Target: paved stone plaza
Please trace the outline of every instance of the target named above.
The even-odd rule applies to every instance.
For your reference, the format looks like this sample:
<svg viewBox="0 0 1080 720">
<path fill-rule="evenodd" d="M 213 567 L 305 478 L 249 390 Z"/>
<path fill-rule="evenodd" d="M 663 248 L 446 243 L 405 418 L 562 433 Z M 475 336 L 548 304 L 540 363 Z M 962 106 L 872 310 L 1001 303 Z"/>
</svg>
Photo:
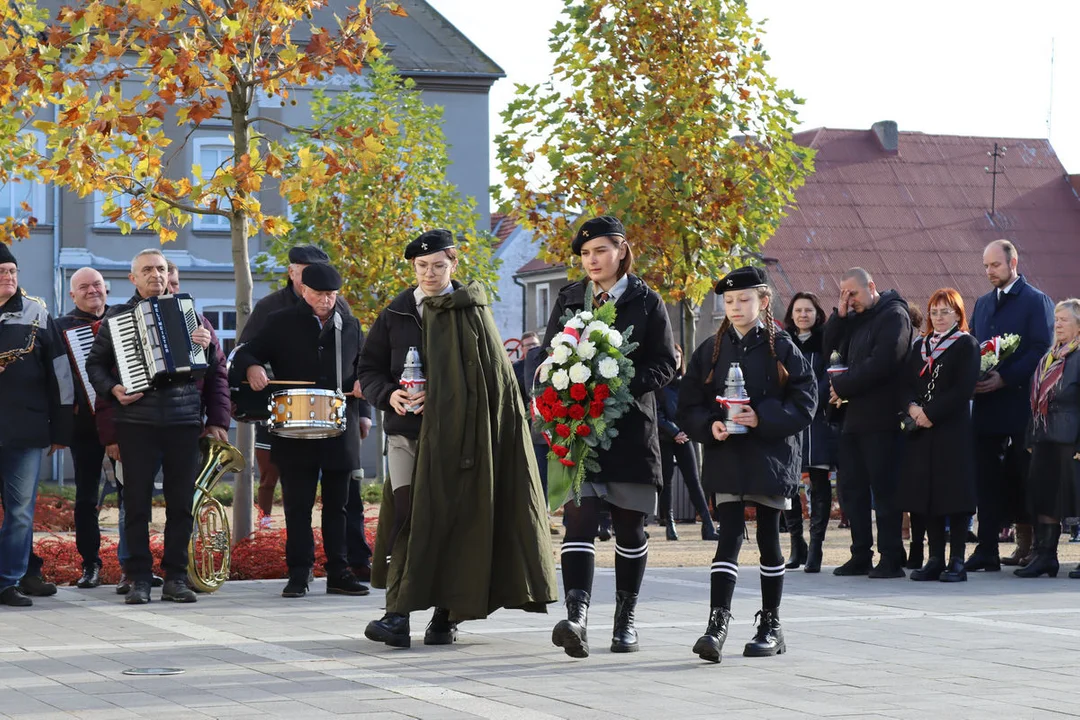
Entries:
<svg viewBox="0 0 1080 720">
<path fill-rule="evenodd" d="M 126 607 L 110 586 L 86 592 L 66 587 L 27 610 L 0 609 L 0 716 L 15 718 L 227 717 L 272 715 L 302 718 L 349 716 L 380 720 L 395 718 L 506 718 L 510 720 L 561 718 L 791 718 L 800 717 L 949 718 L 1011 718 L 1080 716 L 1080 580 L 1021 581 L 1007 573 L 979 575 L 966 584 L 950 585 L 789 573 L 782 615 L 790 652 L 777 658 L 747 659 L 740 656 L 758 606 L 756 568 L 744 567 L 725 659 L 719 666 L 701 662 L 689 651 L 707 616 L 707 571 L 668 567 L 647 571 L 638 618 L 642 652 L 620 656 L 607 652 L 613 609 L 613 571 L 598 569 L 590 629 L 593 657 L 574 661 L 550 644 L 550 629 L 561 607 L 548 616 L 503 611 L 486 621 L 465 624 L 457 647 L 423 647 L 421 635 L 428 613 L 414 618 L 414 648 L 391 649 L 363 639 L 364 624 L 381 614 L 381 592 L 362 599 L 324 595 L 325 581 L 316 581 L 313 594 L 299 601 L 279 598 L 282 581 L 234 582 L 190 607 L 156 601 L 146 607 Z M 132 677 L 121 672 L 135 667 L 179 667 L 185 674 L 168 677 Z"/>
</svg>

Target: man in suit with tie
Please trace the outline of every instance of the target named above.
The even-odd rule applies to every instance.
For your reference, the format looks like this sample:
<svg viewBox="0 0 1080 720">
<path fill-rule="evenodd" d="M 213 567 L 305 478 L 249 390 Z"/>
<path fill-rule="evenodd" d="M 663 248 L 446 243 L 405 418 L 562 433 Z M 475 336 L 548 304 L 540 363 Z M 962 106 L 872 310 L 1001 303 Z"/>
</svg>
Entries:
<svg viewBox="0 0 1080 720">
<path fill-rule="evenodd" d="M 1024 486 L 1028 462 L 1024 438 L 1029 415 L 1029 395 L 1030 379 L 1039 360 L 1049 348 L 1052 336 L 1053 304 L 1049 298 L 1018 274 L 1018 251 L 1011 241 L 1000 239 L 990 243 L 984 250 L 983 264 L 992 289 L 976 301 L 971 324 L 972 333 L 980 343 L 999 335 L 1014 334 L 1021 336 L 1018 348 L 976 385 L 973 412 L 976 449 L 978 517 L 978 546 L 965 565 L 967 570 L 998 571 L 1002 564 L 1019 564 L 1032 548 L 1032 528 L 1026 521 Z M 1017 548 L 1012 557 L 1001 560 L 998 548 L 1000 528 L 1015 521 L 1017 525 Z"/>
</svg>

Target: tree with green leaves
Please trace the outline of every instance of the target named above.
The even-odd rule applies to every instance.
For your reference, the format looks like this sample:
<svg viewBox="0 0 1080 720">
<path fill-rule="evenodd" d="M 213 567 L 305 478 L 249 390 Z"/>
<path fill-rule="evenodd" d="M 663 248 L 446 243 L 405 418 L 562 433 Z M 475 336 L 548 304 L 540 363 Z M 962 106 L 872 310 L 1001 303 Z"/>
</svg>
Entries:
<svg viewBox="0 0 1080 720">
<path fill-rule="evenodd" d="M 403 256 L 404 246 L 426 229 L 445 228 L 457 235 L 460 253 L 459 279 L 480 281 L 492 288 L 496 277 L 490 234 L 476 230 L 475 199 L 463 197 L 445 175 L 450 163 L 442 127 L 442 108 L 427 105 L 411 79 L 402 79 L 384 56 L 371 61 L 365 84 L 340 93 L 317 93 L 312 107 L 316 123 L 331 122 L 339 128 L 378 128 L 376 154 L 352 158 L 357 151 L 347 142 L 333 149 L 336 155 L 356 167 L 351 173 L 340 173 L 323 186 L 306 191 L 306 198 L 294 205 L 293 231 L 276 245 L 276 253 L 283 256 L 289 244 L 312 243 L 323 247 L 344 278 L 344 295 L 363 324 L 370 325 L 378 313 L 404 288 L 416 281 L 412 268 Z M 293 151 L 303 153 L 327 139 L 299 138 Z"/>
<path fill-rule="evenodd" d="M 521 87 L 502 115 L 508 129 L 496 137 L 498 166 L 506 180 L 504 188 L 493 188 L 506 212 L 517 210 L 524 224 L 545 241 L 545 260 L 567 260 L 573 222 L 578 215 L 613 214 L 624 221 L 635 255 L 635 270 L 670 303 L 679 303 L 692 329 L 695 311 L 722 270 L 737 262 L 750 262 L 776 229 L 812 166 L 812 151 L 791 140 L 799 99 L 767 73 L 762 26 L 750 18 L 744 0 L 564 0 L 563 17 L 550 34 L 555 61 L 550 83 Z"/>
</svg>

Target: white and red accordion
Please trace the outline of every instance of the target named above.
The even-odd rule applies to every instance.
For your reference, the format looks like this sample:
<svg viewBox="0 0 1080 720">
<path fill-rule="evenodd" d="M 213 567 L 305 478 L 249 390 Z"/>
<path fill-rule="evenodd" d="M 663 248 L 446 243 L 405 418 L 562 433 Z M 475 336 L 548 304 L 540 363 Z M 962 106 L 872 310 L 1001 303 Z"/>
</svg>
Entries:
<svg viewBox="0 0 1080 720">
<path fill-rule="evenodd" d="M 161 380 L 188 375 L 200 376 L 208 366 L 206 350 L 191 340 L 191 335 L 201 325 L 190 294 L 179 293 L 145 299 L 129 310 L 106 319 L 109 326 L 121 382 L 129 394 L 152 389 Z"/>
<path fill-rule="evenodd" d="M 80 382 L 84 396 L 87 400 L 91 412 L 95 411 L 96 394 L 93 387 L 88 378 L 85 366 L 89 354 L 100 325 L 100 321 L 72 327 L 62 332 L 67 347 L 67 351 L 77 371 L 76 375 Z"/>
</svg>

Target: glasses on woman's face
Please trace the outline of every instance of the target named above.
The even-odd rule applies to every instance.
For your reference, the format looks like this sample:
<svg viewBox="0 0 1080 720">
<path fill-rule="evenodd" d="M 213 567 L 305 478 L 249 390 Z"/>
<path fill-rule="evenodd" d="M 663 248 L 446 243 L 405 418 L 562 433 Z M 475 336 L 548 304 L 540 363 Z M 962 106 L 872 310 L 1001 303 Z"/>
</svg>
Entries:
<svg viewBox="0 0 1080 720">
<path fill-rule="evenodd" d="M 930 318 L 946 318 L 951 316 L 955 314 L 954 310 L 950 308 L 935 308 L 929 312 Z"/>
</svg>

